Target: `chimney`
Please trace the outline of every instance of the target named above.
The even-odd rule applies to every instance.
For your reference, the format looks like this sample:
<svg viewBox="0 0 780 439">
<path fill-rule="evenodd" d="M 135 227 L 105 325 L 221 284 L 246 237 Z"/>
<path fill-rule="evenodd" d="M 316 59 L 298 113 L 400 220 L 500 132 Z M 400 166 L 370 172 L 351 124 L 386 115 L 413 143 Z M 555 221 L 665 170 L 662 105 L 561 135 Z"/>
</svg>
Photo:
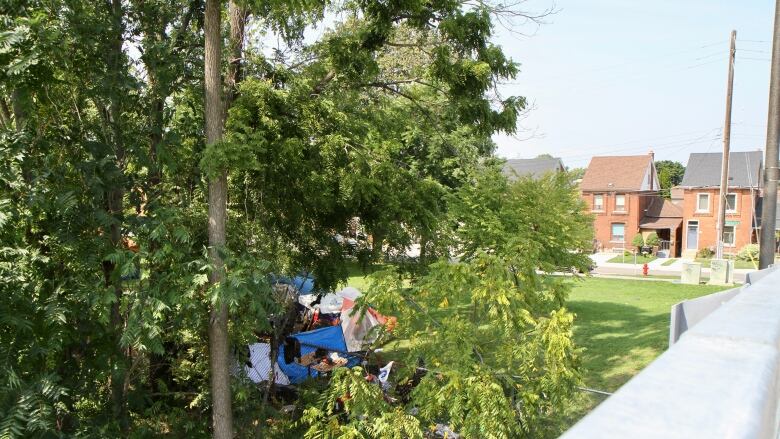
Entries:
<svg viewBox="0 0 780 439">
<path fill-rule="evenodd" d="M 655 171 L 654 158 L 654 153 L 652 149 L 651 149 L 648 154 L 650 156 L 651 162 L 651 168 L 649 186 L 650 186 L 650 190 L 653 190 L 654 184 L 654 175 Z"/>
</svg>

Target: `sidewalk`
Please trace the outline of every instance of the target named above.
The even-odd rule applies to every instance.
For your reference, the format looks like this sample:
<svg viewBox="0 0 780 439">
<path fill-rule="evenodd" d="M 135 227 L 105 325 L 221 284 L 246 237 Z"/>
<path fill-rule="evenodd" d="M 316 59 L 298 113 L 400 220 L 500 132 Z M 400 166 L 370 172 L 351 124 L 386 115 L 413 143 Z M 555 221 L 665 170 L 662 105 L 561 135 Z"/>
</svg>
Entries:
<svg viewBox="0 0 780 439">
<path fill-rule="evenodd" d="M 612 263 L 607 261 L 621 254 L 619 253 L 597 253 L 590 256 L 596 266 L 593 272 L 597 274 L 610 275 L 642 275 L 643 264 L 623 263 Z M 666 258 L 659 258 L 648 263 L 649 274 L 659 276 L 681 276 L 682 265 L 685 261 L 679 258 L 673 263 L 666 266 L 661 264 L 670 260 Z M 744 282 L 747 273 L 757 271 L 753 269 L 734 269 L 734 282 Z M 702 268 L 701 274 L 703 279 L 708 279 L 710 274 L 710 268 Z M 629 262 L 633 260 L 633 256 L 626 256 L 626 261 Z"/>
</svg>

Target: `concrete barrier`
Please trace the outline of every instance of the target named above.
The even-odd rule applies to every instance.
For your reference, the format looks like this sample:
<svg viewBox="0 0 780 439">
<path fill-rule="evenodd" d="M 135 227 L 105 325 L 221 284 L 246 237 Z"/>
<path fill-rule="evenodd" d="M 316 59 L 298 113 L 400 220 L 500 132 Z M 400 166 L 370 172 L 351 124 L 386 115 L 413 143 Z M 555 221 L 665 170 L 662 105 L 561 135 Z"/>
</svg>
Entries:
<svg viewBox="0 0 780 439">
<path fill-rule="evenodd" d="M 778 437 L 778 402 L 780 386 L 780 270 L 772 269 L 752 278 L 753 282 L 720 306 L 720 298 L 713 299 L 713 311 L 688 328 L 669 349 L 561 437 L 566 439 L 585 438 L 628 438 L 633 439 L 656 438 L 686 438 L 774 439 Z"/>
</svg>

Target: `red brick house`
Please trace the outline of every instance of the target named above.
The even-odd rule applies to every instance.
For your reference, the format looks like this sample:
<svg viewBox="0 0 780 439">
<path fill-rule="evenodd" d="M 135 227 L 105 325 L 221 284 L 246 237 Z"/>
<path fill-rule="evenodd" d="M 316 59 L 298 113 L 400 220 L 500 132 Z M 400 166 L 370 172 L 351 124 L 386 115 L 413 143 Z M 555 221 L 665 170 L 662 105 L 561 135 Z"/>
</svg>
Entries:
<svg viewBox="0 0 780 439">
<path fill-rule="evenodd" d="M 699 250 L 706 248 L 714 249 L 716 245 L 720 178 L 722 162 L 722 153 L 691 153 L 683 180 L 677 190 L 682 192 L 682 198 L 675 201 L 682 206 L 684 219 L 683 257 L 693 258 Z M 745 245 L 756 242 L 756 230 L 758 226 L 757 205 L 760 196 L 762 157 L 762 151 L 732 152 L 729 157 L 729 172 L 726 217 L 724 228 L 724 254 L 736 254 Z"/>
<path fill-rule="evenodd" d="M 673 244 L 677 239 L 677 231 L 682 220 L 678 208 L 670 203 L 666 203 L 658 195 L 660 188 L 652 153 L 646 155 L 630 156 L 613 156 L 593 157 L 580 184 L 581 196 L 594 216 L 595 246 L 600 250 L 630 249 L 632 239 L 641 231 L 646 234 L 656 230 L 661 239 Z M 676 245 L 672 252 L 673 256 L 677 250 Z"/>
</svg>

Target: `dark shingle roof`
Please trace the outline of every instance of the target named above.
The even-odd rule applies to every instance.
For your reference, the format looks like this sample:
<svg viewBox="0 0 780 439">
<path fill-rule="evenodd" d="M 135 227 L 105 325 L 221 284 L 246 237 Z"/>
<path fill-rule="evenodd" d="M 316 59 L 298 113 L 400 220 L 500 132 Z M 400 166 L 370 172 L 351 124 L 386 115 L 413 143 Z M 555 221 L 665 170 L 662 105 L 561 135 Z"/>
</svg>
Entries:
<svg viewBox="0 0 780 439">
<path fill-rule="evenodd" d="M 605 190 L 622 190 L 637 191 L 642 190 L 649 167 L 653 161 L 652 156 L 648 155 L 626 156 L 598 156 L 592 158 L 580 184 L 580 189 L 584 191 Z"/>
<path fill-rule="evenodd" d="M 722 162 L 722 153 L 692 153 L 689 158 L 685 173 L 680 186 L 685 187 L 718 187 L 720 183 L 720 177 Z M 756 187 L 761 185 L 760 176 L 763 153 L 759 151 L 750 151 L 748 152 L 731 152 L 729 156 L 729 187 Z"/>
<path fill-rule="evenodd" d="M 523 159 L 511 159 L 506 161 L 503 170 L 504 174 L 510 177 L 519 176 L 517 177 L 529 176 L 536 178 L 548 173 L 566 170 L 560 158 L 543 158 Z"/>
</svg>

